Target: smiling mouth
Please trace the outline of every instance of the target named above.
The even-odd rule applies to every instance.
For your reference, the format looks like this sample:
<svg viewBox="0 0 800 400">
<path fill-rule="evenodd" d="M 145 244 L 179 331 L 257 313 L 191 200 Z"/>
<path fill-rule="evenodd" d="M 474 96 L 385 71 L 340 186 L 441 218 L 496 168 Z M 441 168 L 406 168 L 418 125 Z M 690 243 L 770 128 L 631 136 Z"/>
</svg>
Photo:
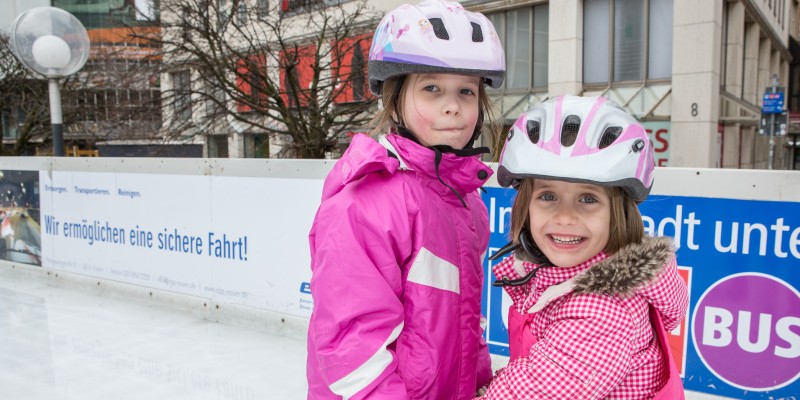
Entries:
<svg viewBox="0 0 800 400">
<path fill-rule="evenodd" d="M 586 239 L 585 237 L 573 236 L 568 236 L 548 235 L 553 242 L 557 244 L 572 245 L 580 243 Z"/>
</svg>

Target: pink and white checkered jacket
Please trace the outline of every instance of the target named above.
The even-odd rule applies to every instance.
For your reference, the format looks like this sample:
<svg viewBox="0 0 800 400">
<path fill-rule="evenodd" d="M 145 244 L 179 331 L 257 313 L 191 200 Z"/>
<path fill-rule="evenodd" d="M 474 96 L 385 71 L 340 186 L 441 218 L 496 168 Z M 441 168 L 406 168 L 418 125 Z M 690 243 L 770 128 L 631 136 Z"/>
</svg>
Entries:
<svg viewBox="0 0 800 400">
<path fill-rule="evenodd" d="M 671 238 L 647 238 L 640 244 L 628 245 L 609 258 L 603 252 L 579 265 L 567 268 L 545 267 L 538 270 L 536 276 L 524 286 L 505 288 L 513 301 L 509 318 L 509 330 L 518 332 L 509 338 L 511 357 L 509 364 L 494 379 L 484 400 L 589 399 L 652 399 L 664 387 L 682 393 L 679 375 L 671 374 L 651 323 L 649 312 L 651 308 L 658 312 L 667 331 L 674 329 L 687 314 L 688 290 L 678 272 Z M 536 265 L 516 260 L 512 255 L 492 268 L 495 276 L 515 279 L 533 270 Z"/>
<path fill-rule="evenodd" d="M 356 135 L 347 151 L 335 165 L 325 181 L 321 203 L 309 236 L 313 271 L 311 288 L 314 304 L 308 335 L 307 377 L 309 386 L 308 399 L 399 399 L 456 400 L 473 399 L 477 388 L 487 384 L 492 375 L 488 350 L 483 340 L 480 318 L 483 277 L 482 256 L 489 242 L 488 214 L 477 190 L 493 172 L 478 159 L 444 154 L 438 169 L 441 179 L 461 195 L 467 206 L 437 178 L 433 151 L 396 135 L 386 135 L 379 143 L 364 135 Z M 387 155 L 387 148 L 398 157 Z"/>
</svg>

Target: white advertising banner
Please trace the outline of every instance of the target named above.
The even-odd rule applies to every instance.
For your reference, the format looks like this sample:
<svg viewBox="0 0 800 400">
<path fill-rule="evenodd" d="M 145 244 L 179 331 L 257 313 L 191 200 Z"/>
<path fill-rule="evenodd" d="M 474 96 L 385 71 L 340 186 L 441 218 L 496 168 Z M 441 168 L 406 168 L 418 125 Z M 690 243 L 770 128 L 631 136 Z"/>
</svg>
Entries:
<svg viewBox="0 0 800 400">
<path fill-rule="evenodd" d="M 322 181 L 313 179 L 283 179 L 279 178 L 53 171 L 49 173 L 42 171 L 40 175 L 42 260 L 44 267 L 167 290 L 304 317 L 310 317 L 311 299 L 307 283 L 310 278 L 310 256 L 307 250 L 298 253 L 298 243 L 306 242 L 314 214 L 294 212 L 290 210 L 315 210 L 319 203 Z"/>
</svg>

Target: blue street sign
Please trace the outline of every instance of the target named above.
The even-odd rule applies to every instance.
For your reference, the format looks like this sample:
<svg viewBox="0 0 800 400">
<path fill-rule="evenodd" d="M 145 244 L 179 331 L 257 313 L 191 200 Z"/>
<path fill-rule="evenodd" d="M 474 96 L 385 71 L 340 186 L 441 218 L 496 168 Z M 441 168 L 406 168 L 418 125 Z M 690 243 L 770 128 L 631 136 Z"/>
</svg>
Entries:
<svg viewBox="0 0 800 400">
<path fill-rule="evenodd" d="M 762 109 L 762 113 L 769 114 L 777 114 L 782 112 L 784 107 L 784 92 L 777 92 L 773 93 L 769 92 L 764 93 L 763 100 Z"/>
</svg>

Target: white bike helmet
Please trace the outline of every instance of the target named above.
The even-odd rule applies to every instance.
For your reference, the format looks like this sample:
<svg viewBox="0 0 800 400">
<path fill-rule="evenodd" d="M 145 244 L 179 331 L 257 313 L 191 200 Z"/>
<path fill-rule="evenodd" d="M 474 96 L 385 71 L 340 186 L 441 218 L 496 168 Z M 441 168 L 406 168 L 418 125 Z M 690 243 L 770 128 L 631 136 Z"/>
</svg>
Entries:
<svg viewBox="0 0 800 400">
<path fill-rule="evenodd" d="M 505 73 L 505 60 L 503 50 L 494 27 L 483 14 L 466 11 L 459 3 L 435 0 L 426 0 L 415 6 L 404 4 L 386 14 L 376 29 L 371 46 L 368 65 L 370 90 L 374 94 L 380 96 L 383 82 L 388 78 L 413 73 L 455 73 L 479 75 L 487 85 L 496 88 L 501 86 Z"/>
<path fill-rule="evenodd" d="M 522 179 L 535 178 L 582 182 L 623 188 L 634 201 L 641 202 L 649 195 L 653 181 L 654 162 L 653 147 L 643 127 L 629 114 L 613 102 L 601 97 L 560 96 L 538 104 L 520 116 L 510 130 L 500 158 L 497 179 L 502 187 L 517 186 Z"/>
</svg>

